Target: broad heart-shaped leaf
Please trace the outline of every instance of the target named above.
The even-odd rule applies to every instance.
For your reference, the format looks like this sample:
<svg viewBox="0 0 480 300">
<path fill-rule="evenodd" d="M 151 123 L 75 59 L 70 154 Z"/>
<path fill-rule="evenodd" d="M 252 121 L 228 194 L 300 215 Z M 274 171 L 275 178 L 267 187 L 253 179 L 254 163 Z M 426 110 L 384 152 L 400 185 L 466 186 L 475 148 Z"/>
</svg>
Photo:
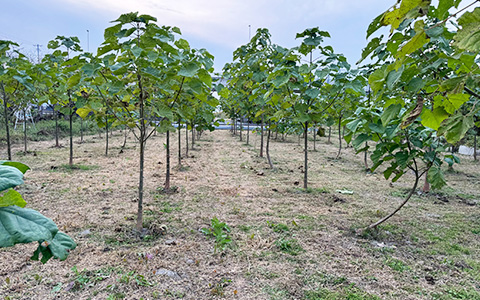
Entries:
<svg viewBox="0 0 480 300">
<path fill-rule="evenodd" d="M 443 106 L 448 113 L 452 114 L 458 109 L 466 102 L 469 100 L 470 96 L 467 94 L 449 94 L 443 103 Z"/>
<path fill-rule="evenodd" d="M 85 119 L 92 110 L 88 108 L 78 108 L 76 111 L 77 114 L 83 119 Z"/>
<path fill-rule="evenodd" d="M 352 143 L 353 147 L 358 150 L 361 145 L 362 147 L 364 143 L 371 139 L 371 137 L 367 134 L 362 133 L 355 138 Z"/>
<path fill-rule="evenodd" d="M 449 117 L 449 114 L 445 111 L 443 107 L 436 107 L 433 111 L 426 109 L 423 110 L 421 116 L 421 121 L 422 125 L 435 130 L 439 130 L 438 129 L 443 121 Z"/>
<path fill-rule="evenodd" d="M 404 70 L 404 65 L 403 65 L 397 70 L 393 70 L 389 72 L 386 79 L 387 87 L 387 88 L 391 90 L 393 89 L 395 84 L 397 83 L 401 76 Z"/>
<path fill-rule="evenodd" d="M 358 64 L 360 63 L 366 58 L 380 45 L 381 39 L 377 37 L 375 38 L 374 38 L 368 43 L 367 47 L 362 50 L 362 54 L 360 60 L 356 62 Z"/>
<path fill-rule="evenodd" d="M 458 0 L 439 0 L 438 8 L 436 10 L 436 17 L 441 20 L 442 20 L 446 19 L 449 15 L 449 14 L 448 10 L 455 5 L 455 7 L 457 7 L 460 1 Z"/>
<path fill-rule="evenodd" d="M 76 248 L 76 243 L 69 236 L 62 232 L 58 231 L 52 240 L 45 242 L 49 246 L 44 246 L 40 241 L 38 247 L 30 259 L 38 261 L 40 257 L 40 254 L 42 254 L 41 262 L 45 264 L 50 258 L 54 257 L 59 259 L 63 261 L 66 259 L 69 253 L 69 250 L 72 250 Z"/>
<path fill-rule="evenodd" d="M 155 104 L 155 111 L 158 116 L 165 118 L 171 121 L 175 120 L 174 119 L 172 109 L 160 101 Z"/>
<path fill-rule="evenodd" d="M 385 132 L 385 127 L 381 125 L 383 124 L 377 123 L 370 123 L 368 126 L 371 130 L 377 133 L 382 134 Z"/>
<path fill-rule="evenodd" d="M 459 113 L 445 120 L 441 125 L 438 131 L 438 135 L 444 135 L 448 143 L 454 144 L 464 137 L 466 133 L 469 129 L 473 127 L 474 123 L 473 116 L 464 116 L 463 114 Z"/>
<path fill-rule="evenodd" d="M 386 76 L 385 72 L 386 72 L 387 65 L 383 65 L 381 68 L 377 69 L 369 76 L 368 81 L 372 90 L 376 93 L 383 88 Z"/>
<path fill-rule="evenodd" d="M 480 51 L 480 33 L 479 29 L 480 23 L 480 7 L 476 7 L 472 12 L 465 12 L 458 20 L 458 24 L 462 27 L 457 32 L 457 33 L 454 37 L 454 45 L 461 49 L 469 51 L 476 52 Z"/>
<path fill-rule="evenodd" d="M 363 125 L 365 121 L 359 118 L 359 119 L 354 120 L 346 124 L 346 128 L 353 132 L 356 132 L 357 128 L 362 125 Z"/>
<path fill-rule="evenodd" d="M 23 184 L 23 174 L 21 171 L 14 167 L 6 165 L 0 165 L 0 192 L 13 187 Z"/>
<path fill-rule="evenodd" d="M 23 208 L 24 207 L 26 206 L 26 203 L 21 194 L 16 191 L 12 189 L 9 189 L 4 195 L 0 197 L 0 207 L 5 207 L 13 205 L 15 205 Z"/>
<path fill-rule="evenodd" d="M 192 62 L 188 62 L 188 63 L 183 65 L 179 71 L 178 74 L 180 76 L 189 77 L 193 77 L 197 72 L 200 68 L 196 63 Z"/>
<path fill-rule="evenodd" d="M 9 247 L 19 243 L 28 243 L 36 241 L 42 242 L 46 240 L 52 240 L 54 236 L 58 231 L 56 224 L 50 219 L 44 216 L 35 210 L 13 206 L 9 206 L 7 207 L 0 207 L 0 247 Z"/>
<path fill-rule="evenodd" d="M 423 30 L 418 33 L 409 41 L 397 52 L 395 56 L 397 59 L 401 59 L 419 49 L 429 41 L 429 38 L 427 38 L 426 34 Z"/>
<path fill-rule="evenodd" d="M 393 104 L 389 106 L 388 106 L 381 116 L 382 125 L 385 127 L 389 124 L 391 120 L 397 117 L 402 107 L 400 104 Z"/>
<path fill-rule="evenodd" d="M 445 180 L 444 175 L 440 167 L 436 167 L 434 166 L 429 169 L 427 176 L 428 181 L 434 189 L 439 189 L 446 185 L 446 181 Z"/>
<path fill-rule="evenodd" d="M 26 165 L 24 164 L 19 162 L 7 161 L 1 161 L 0 159 L 0 165 L 4 165 L 14 167 L 21 171 L 24 175 L 30 168 Z"/>
<path fill-rule="evenodd" d="M 54 257 L 59 259 L 64 261 L 67 257 L 69 253 L 68 251 L 76 248 L 76 244 L 72 238 L 71 238 L 66 234 L 60 231 L 54 236 L 54 239 L 50 241 L 46 241 L 49 243 L 48 247 L 51 251 Z"/>
<path fill-rule="evenodd" d="M 387 25 L 391 25 L 391 32 L 398 28 L 403 21 L 408 18 L 414 19 L 424 11 L 428 11 L 424 8 L 428 8 L 431 1 L 429 0 L 402 0 L 400 3 L 400 7 L 394 9 L 385 13 L 381 19 L 381 25 L 385 26 Z"/>
<path fill-rule="evenodd" d="M 80 82 L 82 75 L 82 73 L 76 73 L 68 79 L 67 84 L 69 88 L 73 88 L 75 86 Z"/>
</svg>

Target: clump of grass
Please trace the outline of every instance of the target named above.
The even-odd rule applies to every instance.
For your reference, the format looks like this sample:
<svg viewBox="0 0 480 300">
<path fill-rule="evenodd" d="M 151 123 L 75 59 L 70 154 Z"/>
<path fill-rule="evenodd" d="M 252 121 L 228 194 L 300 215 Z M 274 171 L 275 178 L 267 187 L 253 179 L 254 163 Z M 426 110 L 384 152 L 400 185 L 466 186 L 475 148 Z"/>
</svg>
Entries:
<svg viewBox="0 0 480 300">
<path fill-rule="evenodd" d="M 272 228 L 273 231 L 277 233 L 285 233 L 290 231 L 289 227 L 287 225 L 280 223 L 276 224 L 272 222 L 268 221 L 267 222 L 268 227 Z"/>
<path fill-rule="evenodd" d="M 52 171 L 58 171 L 71 172 L 75 170 L 87 171 L 91 170 L 95 170 L 99 168 L 99 166 L 95 165 L 88 165 L 74 164 L 70 166 L 69 164 L 62 164 L 61 166 L 56 168 L 54 167 L 51 168 Z"/>
<path fill-rule="evenodd" d="M 301 246 L 296 239 L 289 239 L 281 238 L 276 241 L 275 240 L 275 244 L 279 249 L 279 250 L 288 254 L 295 256 L 305 252 L 305 251 Z"/>
</svg>

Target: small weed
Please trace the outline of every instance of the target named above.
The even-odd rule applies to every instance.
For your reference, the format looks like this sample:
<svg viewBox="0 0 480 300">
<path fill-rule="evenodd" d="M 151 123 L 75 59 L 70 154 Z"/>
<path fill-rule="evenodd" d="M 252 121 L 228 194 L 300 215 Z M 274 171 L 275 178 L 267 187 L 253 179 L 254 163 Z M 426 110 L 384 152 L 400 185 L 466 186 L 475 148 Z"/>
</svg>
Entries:
<svg viewBox="0 0 480 300">
<path fill-rule="evenodd" d="M 211 294 L 215 296 L 225 296 L 225 287 L 227 287 L 231 282 L 231 280 L 229 279 L 223 278 L 219 281 L 213 284 L 209 284 L 209 285 L 211 289 Z"/>
<path fill-rule="evenodd" d="M 118 293 L 110 294 L 107 298 L 107 300 L 113 300 L 122 299 L 126 298 L 126 294 L 121 292 L 116 292 Z"/>
<path fill-rule="evenodd" d="M 202 228 L 200 231 L 208 237 L 215 237 L 216 241 L 215 240 L 214 254 L 219 248 L 222 252 L 227 245 L 231 243 L 231 238 L 229 234 L 231 231 L 230 227 L 223 222 L 221 222 L 215 217 L 211 219 L 211 228 Z"/>
<path fill-rule="evenodd" d="M 298 241 L 294 239 L 285 239 L 281 238 L 275 242 L 275 244 L 281 251 L 289 254 L 295 256 L 305 251 L 298 243 Z"/>
<path fill-rule="evenodd" d="M 385 264 L 395 271 L 402 272 L 406 270 L 410 269 L 404 262 L 398 259 L 392 258 L 390 257 L 385 260 Z"/>
<path fill-rule="evenodd" d="M 170 297 L 178 299 L 184 298 L 185 297 L 185 293 L 180 292 L 176 291 L 171 291 L 167 289 L 164 291 L 164 295 L 169 297 L 170 299 Z"/>
<path fill-rule="evenodd" d="M 122 274 L 122 276 L 117 280 L 121 283 L 126 284 L 133 283 L 133 282 L 138 286 L 145 286 L 143 287 L 149 286 L 153 286 L 153 283 L 149 282 L 144 276 L 140 274 L 136 274 L 136 272 L 134 271 L 130 271 L 130 272 Z"/>
<path fill-rule="evenodd" d="M 273 231 L 277 233 L 282 233 L 289 232 L 289 229 L 287 225 L 280 223 L 276 224 L 272 222 L 268 221 L 267 220 L 267 224 L 270 229 L 271 227 Z"/>
<path fill-rule="evenodd" d="M 239 225 L 238 228 L 242 231 L 246 233 L 249 233 L 252 227 L 247 225 Z"/>
<path fill-rule="evenodd" d="M 166 213 L 170 213 L 174 211 L 181 211 L 182 207 L 181 208 L 181 204 L 171 204 L 171 203 L 167 201 L 168 202 L 161 202 L 160 205 L 161 206 L 160 211 Z"/>
</svg>

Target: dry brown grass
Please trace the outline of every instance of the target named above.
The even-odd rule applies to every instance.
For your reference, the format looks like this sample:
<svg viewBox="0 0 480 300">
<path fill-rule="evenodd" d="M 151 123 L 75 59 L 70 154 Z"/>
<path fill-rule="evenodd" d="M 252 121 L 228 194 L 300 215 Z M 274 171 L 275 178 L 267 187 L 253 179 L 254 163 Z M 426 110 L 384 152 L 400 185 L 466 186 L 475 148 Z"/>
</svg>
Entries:
<svg viewBox="0 0 480 300">
<path fill-rule="evenodd" d="M 145 224 L 152 232 L 145 240 L 138 239 L 133 232 L 136 209 L 138 173 L 138 152 L 132 137 L 125 152 L 118 155 L 123 136 L 119 131 L 113 138 L 110 157 L 104 157 L 104 141 L 96 136 L 88 137 L 86 143 L 75 145 L 75 164 L 89 167 L 84 170 L 67 170 L 61 166 L 68 162 L 68 148 L 51 148 L 52 142 L 30 143 L 37 156 L 15 156 L 15 160 L 25 162 L 33 169 L 26 174 L 25 185 L 19 188 L 30 207 L 38 210 L 55 221 L 60 228 L 75 239 L 78 246 L 63 263 L 52 259 L 46 265 L 28 260 L 36 245 L 23 245 L 0 250 L 0 295 L 9 299 L 138 299 L 218 299 L 324 299 L 344 299 L 349 295 L 355 299 L 373 299 L 375 295 L 382 299 L 455 299 L 453 295 L 465 292 L 478 300 L 480 287 L 479 238 L 480 228 L 479 207 L 464 203 L 479 200 L 480 164 L 462 156 L 462 164 L 455 167 L 456 172 L 448 175 L 449 187 L 438 194 L 416 197 L 379 231 L 363 237 L 354 235 L 354 229 L 367 225 L 393 209 L 401 200 L 402 193 L 412 185 L 413 176 L 408 174 L 392 186 L 380 173 L 369 174 L 364 171 L 362 158 L 348 148 L 339 160 L 335 160 L 337 148 L 322 138 L 317 146 L 318 152 L 310 152 L 310 192 L 306 193 L 296 186 L 303 178 L 303 151 L 296 138 L 283 142 L 272 142 L 271 155 L 277 170 L 270 170 L 265 159 L 257 157 L 258 135 L 249 147 L 226 131 L 204 134 L 189 158 L 184 159 L 184 170 L 173 170 L 172 184 L 178 187 L 178 193 L 167 195 L 157 191 L 163 185 L 165 160 L 164 135 L 154 136 L 147 144 L 146 167 Z M 232 228 L 232 245 L 221 253 L 213 254 L 214 241 L 205 237 L 198 229 L 210 226 L 210 220 L 216 216 Z M 336 193 L 340 189 L 353 190 L 353 195 Z M 161 269 L 174 271 L 170 278 Z M 76 265 L 78 274 L 71 270 Z M 177 153 L 175 144 L 171 153 Z M 82 235 L 86 229 L 92 233 Z"/>
</svg>

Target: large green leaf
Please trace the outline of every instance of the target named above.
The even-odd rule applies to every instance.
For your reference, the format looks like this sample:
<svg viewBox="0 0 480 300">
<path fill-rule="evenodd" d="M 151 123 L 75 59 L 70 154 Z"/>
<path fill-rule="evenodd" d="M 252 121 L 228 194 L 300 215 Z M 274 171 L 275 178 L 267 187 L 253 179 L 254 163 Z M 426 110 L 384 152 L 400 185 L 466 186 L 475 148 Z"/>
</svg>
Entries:
<svg viewBox="0 0 480 300">
<path fill-rule="evenodd" d="M 22 172 L 24 175 L 30 168 L 26 165 L 24 164 L 19 162 L 7 161 L 0 161 L 0 165 L 2 165 L 11 166 L 16 168 Z"/>
<path fill-rule="evenodd" d="M 472 12 L 466 12 L 459 18 L 458 23 L 461 27 L 458 31 L 454 38 L 454 45 L 461 49 L 476 52 L 480 51 L 480 7 L 476 7 Z"/>
<path fill-rule="evenodd" d="M 6 165 L 0 165 L 0 191 L 3 191 L 10 188 L 23 184 L 23 174 L 21 171 L 14 167 Z"/>
<path fill-rule="evenodd" d="M 49 259 L 53 257 L 57 258 L 61 260 L 65 260 L 69 254 L 69 250 L 72 250 L 76 248 L 76 243 L 69 236 L 62 232 L 58 231 L 55 235 L 53 239 L 45 241 L 46 246 L 40 242 L 39 243 L 38 247 L 31 258 L 31 259 L 36 261 L 41 260 L 42 263 L 46 263 Z M 43 255 L 40 260 L 40 254 Z"/>
<path fill-rule="evenodd" d="M 49 243 L 48 247 L 51 251 L 54 257 L 59 259 L 64 261 L 67 257 L 69 253 L 68 251 L 76 248 L 76 244 L 73 239 L 68 236 L 68 235 L 60 231 L 54 236 L 54 239 L 50 241 L 46 241 Z"/>
<path fill-rule="evenodd" d="M 365 143 L 365 142 L 370 140 L 372 138 L 368 135 L 363 133 L 359 135 L 353 140 L 352 144 L 355 149 L 357 149 Z"/>
<path fill-rule="evenodd" d="M 393 104 L 389 106 L 388 106 L 381 116 L 382 125 L 385 127 L 389 124 L 391 120 L 397 117 L 402 107 L 400 104 Z"/>
<path fill-rule="evenodd" d="M 6 207 L 0 207 L 0 247 L 9 247 L 19 243 L 28 243 L 36 241 L 42 242 L 46 240 L 52 240 L 58 229 L 55 223 L 51 219 L 47 218 L 35 210 L 13 206 Z"/>
<path fill-rule="evenodd" d="M 376 37 L 377 38 L 373 38 L 368 44 L 367 47 L 362 50 L 362 54 L 360 60 L 356 63 L 358 64 L 360 63 L 366 58 L 376 49 L 377 49 L 380 44 L 381 40 L 380 38 Z"/>
<path fill-rule="evenodd" d="M 14 205 L 21 207 L 25 207 L 26 203 L 21 194 L 14 190 L 15 189 L 10 189 L 1 197 L 0 198 L 0 207 L 5 207 L 9 206 Z"/>
<path fill-rule="evenodd" d="M 393 70 L 389 72 L 386 79 L 387 87 L 387 88 L 391 90 L 393 89 L 395 84 L 398 82 L 401 77 L 404 70 L 404 65 L 403 65 L 397 70 Z"/>
<path fill-rule="evenodd" d="M 445 180 L 444 175 L 440 167 L 435 167 L 435 166 L 430 168 L 427 175 L 427 179 L 434 189 L 439 189 L 446 185 L 446 181 Z"/>
<path fill-rule="evenodd" d="M 422 121 L 420 122 L 425 126 L 431 128 L 437 131 L 443 121 L 448 118 L 449 114 L 442 108 L 444 107 L 436 107 L 433 111 L 426 109 L 423 110 L 421 116 Z"/>
<path fill-rule="evenodd" d="M 444 121 L 440 127 L 438 131 L 438 135 L 444 135 L 448 143 L 454 144 L 464 137 L 466 133 L 469 129 L 473 127 L 474 123 L 473 116 L 465 116 L 461 114 L 456 115 L 451 117 Z"/>
<path fill-rule="evenodd" d="M 197 72 L 200 68 L 197 64 L 193 62 L 189 62 L 189 63 L 183 65 L 179 71 L 178 74 L 180 76 L 189 77 L 193 77 Z"/>
<path fill-rule="evenodd" d="M 429 41 L 429 38 L 427 38 L 426 34 L 422 29 L 422 31 L 418 33 L 400 49 L 401 50 L 396 53 L 396 58 L 403 58 L 408 55 L 419 49 Z"/>
</svg>

